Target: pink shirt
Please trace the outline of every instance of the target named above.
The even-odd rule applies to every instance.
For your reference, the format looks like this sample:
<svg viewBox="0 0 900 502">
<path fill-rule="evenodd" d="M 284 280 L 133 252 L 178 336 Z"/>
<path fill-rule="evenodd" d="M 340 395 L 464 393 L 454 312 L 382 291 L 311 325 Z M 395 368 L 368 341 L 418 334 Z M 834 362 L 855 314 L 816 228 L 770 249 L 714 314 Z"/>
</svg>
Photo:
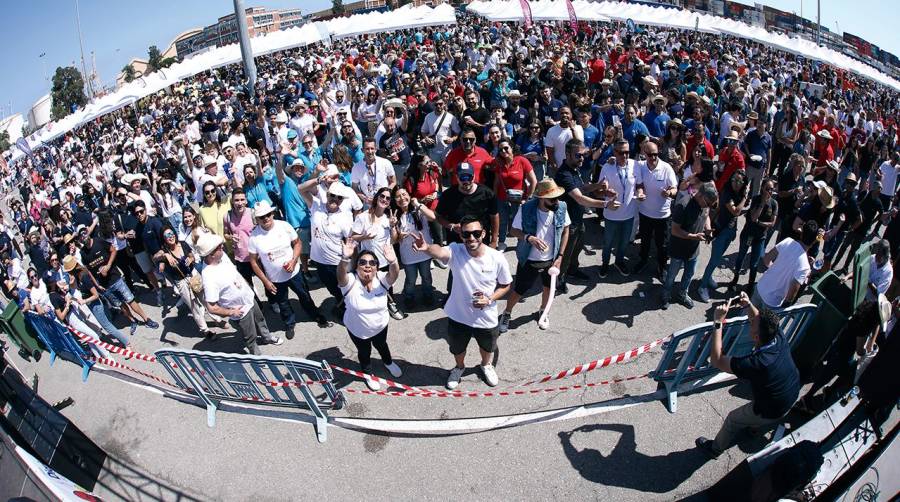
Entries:
<svg viewBox="0 0 900 502">
<path fill-rule="evenodd" d="M 241 216 L 237 217 L 233 211 L 228 211 L 224 217 L 224 230 L 226 234 L 231 234 L 233 237 L 231 246 L 234 259 L 240 262 L 249 262 L 249 256 L 248 246 L 249 242 L 249 235 L 255 226 L 250 208 L 245 208 Z"/>
</svg>

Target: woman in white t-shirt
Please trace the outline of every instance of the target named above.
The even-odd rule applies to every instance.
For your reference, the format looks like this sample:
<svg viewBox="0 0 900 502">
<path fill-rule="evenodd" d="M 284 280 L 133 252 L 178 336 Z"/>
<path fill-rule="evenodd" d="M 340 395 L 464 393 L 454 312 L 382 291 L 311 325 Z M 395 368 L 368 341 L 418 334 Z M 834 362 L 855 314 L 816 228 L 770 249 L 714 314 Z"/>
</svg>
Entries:
<svg viewBox="0 0 900 502">
<path fill-rule="evenodd" d="M 391 202 L 391 188 L 383 187 L 377 190 L 372 198 L 372 204 L 368 210 L 359 214 L 353 222 L 351 239 L 359 243 L 360 250 L 371 251 L 382 265 L 381 272 L 386 271 L 388 261 L 382 251 L 385 245 L 389 246 L 397 240 L 397 220 L 393 215 L 393 211 L 389 209 Z M 401 320 L 407 317 L 391 299 L 387 304 L 392 317 Z"/>
<path fill-rule="evenodd" d="M 399 276 L 399 266 L 391 244 L 384 244 L 380 254 L 386 259 L 387 272 L 379 272 L 381 262 L 374 252 L 367 250 L 360 251 L 356 260 L 355 273 L 350 271 L 351 257 L 357 247 L 357 241 L 350 239 L 342 247 L 342 253 L 337 272 L 337 281 L 343 295 L 346 309 L 343 318 L 343 322 L 357 350 L 361 368 L 364 373 L 371 374 L 371 350 L 374 345 L 391 375 L 396 379 L 403 375 L 400 368 L 393 360 L 386 340 L 390 315 L 388 311 L 389 289 Z M 380 383 L 367 377 L 365 383 L 372 391 L 380 390 Z"/>
<path fill-rule="evenodd" d="M 417 275 L 421 278 L 425 304 L 429 307 L 433 306 L 435 300 L 431 272 L 431 257 L 426 253 L 412 248 L 416 235 L 421 234 L 426 243 L 430 245 L 433 241 L 428 223 L 435 221 L 435 215 L 433 211 L 410 196 L 406 189 L 398 185 L 394 187 L 392 194 L 393 207 L 399 233 L 398 238 L 401 263 L 405 274 L 403 292 L 405 309 L 410 310 L 415 306 L 415 287 Z"/>
</svg>

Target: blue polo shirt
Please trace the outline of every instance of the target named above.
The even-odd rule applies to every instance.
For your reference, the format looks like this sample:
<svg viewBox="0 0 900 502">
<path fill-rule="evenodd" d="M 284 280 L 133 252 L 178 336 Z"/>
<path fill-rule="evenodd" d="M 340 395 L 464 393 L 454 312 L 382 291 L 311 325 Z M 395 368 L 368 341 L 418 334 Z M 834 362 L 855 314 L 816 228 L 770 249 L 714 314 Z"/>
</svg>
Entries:
<svg viewBox="0 0 900 502">
<path fill-rule="evenodd" d="M 291 177 L 286 175 L 284 181 L 281 192 L 282 198 L 282 204 L 285 214 L 286 221 L 294 228 L 309 228 L 311 224 L 309 212 L 307 205 L 299 193 L 297 184 Z"/>
<path fill-rule="evenodd" d="M 777 418 L 786 414 L 797 400 L 801 386 L 799 373 L 791 355 L 791 348 L 780 331 L 771 342 L 754 350 L 746 356 L 732 358 L 730 362 L 731 370 L 737 377 L 749 380 L 753 396 L 753 412 L 765 418 Z"/>
</svg>

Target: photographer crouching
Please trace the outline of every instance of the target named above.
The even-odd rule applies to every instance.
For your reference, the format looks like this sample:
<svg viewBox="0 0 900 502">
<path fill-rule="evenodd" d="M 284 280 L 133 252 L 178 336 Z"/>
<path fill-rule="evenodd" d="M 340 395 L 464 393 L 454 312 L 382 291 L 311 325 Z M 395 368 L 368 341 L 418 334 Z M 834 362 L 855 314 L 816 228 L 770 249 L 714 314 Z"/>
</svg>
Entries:
<svg viewBox="0 0 900 502">
<path fill-rule="evenodd" d="M 790 346 L 779 329 L 780 318 L 767 307 L 756 308 L 746 293 L 742 292 L 739 296 L 717 307 L 714 314 L 714 327 L 710 353 L 710 362 L 714 367 L 750 381 L 753 398 L 751 402 L 743 405 L 730 412 L 714 440 L 701 437 L 696 440 L 697 447 L 713 459 L 735 444 L 746 429 L 759 429 L 778 423 L 791 409 L 798 397 L 801 386 L 798 371 L 792 359 Z M 754 349 L 747 356 L 733 357 L 723 355 L 723 331 L 727 315 L 732 306 L 746 308 L 750 324 L 749 333 L 754 343 Z"/>
</svg>

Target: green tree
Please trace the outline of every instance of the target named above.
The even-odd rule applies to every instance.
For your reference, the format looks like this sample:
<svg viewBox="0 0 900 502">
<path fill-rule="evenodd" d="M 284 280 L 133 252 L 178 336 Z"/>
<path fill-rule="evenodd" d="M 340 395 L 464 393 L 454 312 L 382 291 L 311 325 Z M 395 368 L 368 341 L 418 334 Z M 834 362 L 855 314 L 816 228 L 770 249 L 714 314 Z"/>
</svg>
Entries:
<svg viewBox="0 0 900 502">
<path fill-rule="evenodd" d="M 343 15 L 345 11 L 344 6 L 342 0 L 332 0 L 332 13 L 337 16 Z"/>
<path fill-rule="evenodd" d="M 136 78 L 136 74 L 134 66 L 130 63 L 122 67 L 123 78 L 126 83 L 132 82 Z"/>
<path fill-rule="evenodd" d="M 177 62 L 177 59 L 173 57 L 169 57 L 162 59 L 160 62 L 160 68 L 167 68 L 171 66 L 173 64 Z"/>
<path fill-rule="evenodd" d="M 11 147 L 10 138 L 8 131 L 4 130 L 4 131 L 0 132 L 0 152 L 5 152 Z"/>
<path fill-rule="evenodd" d="M 70 114 L 73 110 L 73 106 L 80 107 L 86 105 L 88 100 L 84 90 L 85 83 L 81 73 L 77 68 L 71 66 L 67 67 L 58 67 L 52 80 L 51 97 L 51 120 L 58 120 Z"/>
<path fill-rule="evenodd" d="M 157 46 L 152 44 L 148 49 L 148 57 L 147 72 L 150 73 L 154 72 L 161 68 L 162 56 Z"/>
</svg>

